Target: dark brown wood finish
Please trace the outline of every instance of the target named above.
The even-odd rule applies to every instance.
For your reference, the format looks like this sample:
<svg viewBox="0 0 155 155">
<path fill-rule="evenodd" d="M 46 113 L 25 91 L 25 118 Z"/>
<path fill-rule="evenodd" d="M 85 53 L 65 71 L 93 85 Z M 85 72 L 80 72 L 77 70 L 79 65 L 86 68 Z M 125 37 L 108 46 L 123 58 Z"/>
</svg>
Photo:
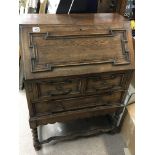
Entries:
<svg viewBox="0 0 155 155">
<path fill-rule="evenodd" d="M 37 128 L 33 128 L 35 129 L 32 129 L 33 143 L 35 150 L 37 151 L 41 149 L 41 145 L 38 139 L 38 133 Z"/>
<path fill-rule="evenodd" d="M 134 71 L 134 58 L 132 40 L 130 28 L 130 23 L 121 16 L 117 14 L 74 14 L 70 15 L 22 15 L 20 21 L 20 37 L 21 57 L 24 74 L 24 84 L 26 91 L 27 98 L 30 117 L 30 126 L 33 130 L 35 148 L 38 149 L 39 142 L 36 128 L 40 125 L 45 125 L 49 123 L 62 122 L 69 121 L 69 120 L 109 114 L 117 116 L 113 118 L 118 118 L 118 111 L 122 111 L 124 107 L 124 101 L 128 87 Z M 40 27 L 40 32 L 32 32 L 33 27 Z"/>
</svg>

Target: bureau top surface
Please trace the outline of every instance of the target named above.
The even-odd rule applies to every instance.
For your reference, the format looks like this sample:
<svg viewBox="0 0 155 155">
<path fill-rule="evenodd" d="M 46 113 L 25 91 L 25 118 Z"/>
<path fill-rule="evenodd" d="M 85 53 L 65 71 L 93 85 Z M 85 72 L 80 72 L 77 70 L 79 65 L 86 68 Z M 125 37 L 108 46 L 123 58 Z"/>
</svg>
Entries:
<svg viewBox="0 0 155 155">
<path fill-rule="evenodd" d="M 115 14 L 91 14 L 51 15 L 41 14 L 43 15 L 32 14 L 29 14 L 20 16 L 20 46 L 23 65 L 24 75 L 25 80 L 30 80 L 44 78 L 50 78 L 64 76 L 68 76 L 85 74 L 107 72 L 134 69 L 134 58 L 132 40 L 131 32 L 130 27 L 130 23 L 126 20 L 121 15 Z M 33 30 L 37 27 L 37 31 Z"/>
<path fill-rule="evenodd" d="M 101 24 L 106 22 L 107 23 L 116 22 L 126 20 L 124 17 L 116 13 L 97 13 L 93 14 L 91 13 L 89 14 L 68 14 L 70 15 L 62 14 L 30 14 L 26 14 L 20 15 L 19 25 L 20 24 L 68 24 L 66 25 L 73 24 Z"/>
</svg>

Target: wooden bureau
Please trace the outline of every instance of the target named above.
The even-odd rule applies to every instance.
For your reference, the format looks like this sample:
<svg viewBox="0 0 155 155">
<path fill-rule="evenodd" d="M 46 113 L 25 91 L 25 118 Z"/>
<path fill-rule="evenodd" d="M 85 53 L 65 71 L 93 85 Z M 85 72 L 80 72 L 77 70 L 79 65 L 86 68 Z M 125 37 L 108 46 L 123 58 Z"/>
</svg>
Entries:
<svg viewBox="0 0 155 155">
<path fill-rule="evenodd" d="M 104 115 L 108 114 L 115 117 L 115 122 L 122 111 L 124 107 L 124 101 L 134 70 L 134 58 L 130 23 L 121 16 L 117 14 L 87 14 L 55 15 L 46 15 L 28 14 L 20 16 L 20 42 L 22 65 L 24 76 L 24 83 L 28 104 L 30 119 L 29 118 L 30 127 L 32 130 L 35 150 L 39 150 L 41 144 L 38 139 L 37 128 L 40 125 L 45 125 L 49 123 L 63 122 L 75 119 L 90 117 L 98 115 Z M 118 128 L 118 123 L 115 123 L 115 129 Z"/>
</svg>

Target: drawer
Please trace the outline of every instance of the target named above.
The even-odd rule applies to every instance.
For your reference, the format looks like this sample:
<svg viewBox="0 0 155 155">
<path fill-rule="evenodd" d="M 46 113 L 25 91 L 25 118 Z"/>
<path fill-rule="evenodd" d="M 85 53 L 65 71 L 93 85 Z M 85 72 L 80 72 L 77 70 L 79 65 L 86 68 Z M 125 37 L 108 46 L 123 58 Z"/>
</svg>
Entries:
<svg viewBox="0 0 155 155">
<path fill-rule="evenodd" d="M 31 83 L 28 85 L 31 85 L 33 94 L 33 97 L 30 93 L 31 99 L 33 101 L 39 101 L 53 99 L 59 99 L 67 97 L 74 97 L 79 95 L 80 93 L 81 82 L 80 79 L 76 78 L 57 78 L 57 79 L 39 80 Z"/>
<path fill-rule="evenodd" d="M 65 111 L 76 110 L 81 109 L 94 107 L 103 105 L 104 106 L 108 106 L 119 105 L 123 102 L 122 101 L 124 95 L 124 91 L 116 91 L 114 92 L 106 92 L 101 95 L 87 96 L 75 98 L 72 98 L 60 100 L 56 100 L 54 101 L 50 100 L 42 102 L 37 102 L 33 103 L 35 107 L 36 114 L 47 114 L 60 112 Z"/>
<path fill-rule="evenodd" d="M 114 73 L 100 74 L 96 76 L 91 76 L 87 78 L 86 85 L 86 93 L 95 93 L 114 89 L 126 89 L 126 85 L 127 79 L 129 76 L 128 72 L 123 72 L 121 73 Z"/>
</svg>

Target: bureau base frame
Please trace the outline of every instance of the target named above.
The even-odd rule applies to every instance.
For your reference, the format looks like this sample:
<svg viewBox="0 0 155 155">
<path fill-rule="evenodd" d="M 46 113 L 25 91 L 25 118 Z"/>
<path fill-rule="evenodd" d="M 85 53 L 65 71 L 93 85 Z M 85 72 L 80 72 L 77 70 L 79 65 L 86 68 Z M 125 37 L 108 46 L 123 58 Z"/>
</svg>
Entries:
<svg viewBox="0 0 155 155">
<path fill-rule="evenodd" d="M 76 120 L 72 121 L 72 125 L 74 124 L 77 126 L 81 124 L 86 124 L 85 125 L 85 127 L 82 127 L 82 125 L 81 125 L 80 129 L 72 131 L 67 131 L 69 132 L 58 136 L 52 136 L 48 138 L 43 140 L 39 140 L 38 133 L 38 129 L 39 127 L 32 129 L 33 141 L 35 150 L 38 151 L 40 150 L 42 145 L 48 143 L 52 142 L 52 144 L 55 144 L 59 142 L 64 141 L 76 139 L 82 137 L 87 137 L 100 134 L 107 133 L 112 134 L 116 133 L 120 131 L 120 124 L 118 127 L 117 122 L 117 120 L 118 116 L 112 114 L 110 115 L 100 116 L 88 118 Z M 85 128 L 86 126 L 88 127 L 86 128 Z M 118 112 L 117 115 L 119 114 Z"/>
</svg>

